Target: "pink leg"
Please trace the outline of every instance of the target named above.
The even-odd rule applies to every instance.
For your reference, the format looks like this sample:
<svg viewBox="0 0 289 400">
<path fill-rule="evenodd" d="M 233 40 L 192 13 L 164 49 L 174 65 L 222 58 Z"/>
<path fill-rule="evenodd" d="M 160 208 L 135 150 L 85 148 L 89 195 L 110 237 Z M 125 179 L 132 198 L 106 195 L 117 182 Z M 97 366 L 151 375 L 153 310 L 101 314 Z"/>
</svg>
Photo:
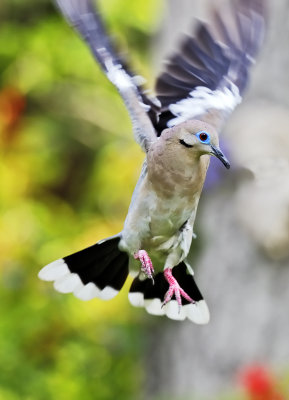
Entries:
<svg viewBox="0 0 289 400">
<path fill-rule="evenodd" d="M 145 250 L 140 250 L 134 254 L 134 258 L 140 260 L 142 265 L 141 270 L 146 276 L 154 282 L 153 276 L 154 272 L 154 270 L 152 262 L 150 258 Z"/>
<path fill-rule="evenodd" d="M 188 302 L 195 303 L 195 301 L 181 288 L 176 279 L 172 274 L 172 269 L 168 268 L 167 267 L 164 271 L 164 276 L 167 281 L 169 284 L 169 288 L 165 296 L 162 306 L 166 305 L 172 298 L 174 294 L 179 307 L 179 311 L 181 309 L 182 303 L 181 296 L 187 300 Z"/>
</svg>

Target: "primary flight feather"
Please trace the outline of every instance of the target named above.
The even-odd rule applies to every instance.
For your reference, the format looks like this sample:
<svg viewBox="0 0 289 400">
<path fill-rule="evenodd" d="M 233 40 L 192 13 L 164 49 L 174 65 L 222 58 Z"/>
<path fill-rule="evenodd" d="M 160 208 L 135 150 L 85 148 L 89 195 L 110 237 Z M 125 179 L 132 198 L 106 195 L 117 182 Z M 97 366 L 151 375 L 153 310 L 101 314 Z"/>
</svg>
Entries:
<svg viewBox="0 0 289 400">
<path fill-rule="evenodd" d="M 182 320 L 186 318 L 198 324 L 203 324 L 209 321 L 208 307 L 194 280 L 192 268 L 187 259 L 194 233 L 193 228 L 198 204 L 211 155 L 216 156 L 227 169 L 231 166 L 219 147 L 218 134 L 226 118 L 241 101 L 241 97 L 248 80 L 248 71 L 262 42 L 265 24 L 263 0 L 237 0 L 232 7 L 224 7 L 221 14 L 214 10 L 211 26 L 199 21 L 195 36 L 187 36 L 180 47 L 179 52 L 170 58 L 165 70 L 158 78 L 156 84 L 156 97 L 148 97 L 143 91 L 138 79 L 126 67 L 114 49 L 106 33 L 99 14 L 90 0 L 57 0 L 57 5 L 68 22 L 72 24 L 89 46 L 94 56 L 110 81 L 115 85 L 123 99 L 132 120 L 134 136 L 146 155 L 141 174 L 135 189 L 122 232 L 112 237 L 105 239 L 88 248 L 48 264 L 38 273 L 41 279 L 54 282 L 55 289 L 64 293 L 73 292 L 76 297 L 86 301 L 95 297 L 108 300 L 118 293 L 130 273 L 134 278 L 129 294 L 129 300 L 135 306 L 144 307 L 150 314 L 165 315 L 171 319 Z"/>
</svg>

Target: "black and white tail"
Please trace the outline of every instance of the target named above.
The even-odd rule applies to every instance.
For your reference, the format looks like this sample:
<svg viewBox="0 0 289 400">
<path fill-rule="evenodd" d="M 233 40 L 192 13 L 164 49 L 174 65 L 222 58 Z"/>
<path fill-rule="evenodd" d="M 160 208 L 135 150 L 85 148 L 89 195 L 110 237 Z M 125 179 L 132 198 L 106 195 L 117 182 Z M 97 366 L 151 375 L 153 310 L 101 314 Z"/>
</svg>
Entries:
<svg viewBox="0 0 289 400">
<path fill-rule="evenodd" d="M 72 293 L 81 300 L 90 300 L 96 297 L 105 300 L 109 300 L 116 296 L 123 286 L 127 278 L 129 271 L 128 264 L 129 260 L 127 254 L 119 250 L 120 234 L 99 242 L 85 249 L 51 263 L 44 267 L 39 273 L 39 278 L 46 281 L 54 281 L 54 288 L 61 293 Z M 192 304 L 183 299 L 180 311 L 176 300 L 172 300 L 162 308 L 162 303 L 168 288 L 168 284 L 164 277 L 163 272 L 157 274 L 154 279 L 155 285 L 151 279 L 141 279 L 142 274 L 135 278 L 130 288 L 129 299 L 132 305 L 138 307 L 144 307 L 148 313 L 155 315 L 164 315 L 175 320 L 183 320 L 187 318 L 198 324 L 209 323 L 209 313 L 207 305 L 194 280 L 192 270 L 183 262 L 173 268 L 173 274 L 182 288 L 196 302 Z"/>
<path fill-rule="evenodd" d="M 118 247 L 120 239 L 120 235 L 118 235 L 99 242 L 83 250 L 53 262 L 44 267 L 39 273 L 39 278 L 46 281 L 54 281 L 54 288 L 61 293 L 72 293 L 78 298 L 82 300 L 89 300 L 96 297 L 105 300 L 112 299 L 120 290 L 124 284 L 128 275 L 128 256 L 125 252 L 121 252 Z"/>
<path fill-rule="evenodd" d="M 141 279 L 140 276 L 134 279 L 129 292 L 129 299 L 132 305 L 138 307 L 144 307 L 148 313 L 155 315 L 165 315 L 170 318 L 176 320 L 183 320 L 187 318 L 193 322 L 199 324 L 205 324 L 209 322 L 210 315 L 207 305 L 193 278 L 193 271 L 183 262 L 173 268 L 172 274 L 176 278 L 181 288 L 196 302 L 193 304 L 182 298 L 182 306 L 180 310 L 176 300 L 172 299 L 169 303 L 162 307 L 162 303 L 169 286 L 168 282 L 166 281 L 162 272 L 157 274 L 154 279 L 154 285 L 151 279 Z"/>
</svg>

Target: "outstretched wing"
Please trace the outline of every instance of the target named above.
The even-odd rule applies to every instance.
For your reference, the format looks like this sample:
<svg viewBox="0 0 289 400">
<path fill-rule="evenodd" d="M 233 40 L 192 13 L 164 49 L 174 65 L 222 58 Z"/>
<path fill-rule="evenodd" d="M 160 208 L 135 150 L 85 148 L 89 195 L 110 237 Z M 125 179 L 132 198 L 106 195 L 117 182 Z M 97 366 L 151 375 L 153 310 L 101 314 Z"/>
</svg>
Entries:
<svg viewBox="0 0 289 400">
<path fill-rule="evenodd" d="M 135 137 L 136 141 L 140 144 L 143 150 L 147 151 L 151 143 L 156 140 L 156 133 L 151 120 L 156 115 L 155 110 L 158 106 L 153 99 L 149 98 L 143 93 L 136 77 L 125 68 L 120 58 L 115 52 L 107 34 L 106 33 L 99 14 L 90 0 L 55 0 L 60 10 L 66 19 L 79 33 L 89 46 L 94 56 L 95 57 L 110 81 L 114 84 L 120 93 L 125 103 L 130 115 L 133 125 Z"/>
<path fill-rule="evenodd" d="M 264 34 L 265 23 L 264 8 L 264 0 L 237 0 L 232 8 L 224 8 L 219 12 L 215 10 L 213 14 L 213 22 L 210 26 L 199 21 L 195 37 L 186 37 L 179 52 L 170 58 L 165 71 L 159 77 L 156 83 L 156 90 L 158 98 L 162 105 L 160 119 L 157 128 L 159 135 L 164 128 L 171 127 L 187 120 L 195 118 L 204 119 L 214 124 L 218 130 L 225 119 L 241 101 L 241 97 L 247 83 L 249 70 L 260 47 Z"/>
</svg>

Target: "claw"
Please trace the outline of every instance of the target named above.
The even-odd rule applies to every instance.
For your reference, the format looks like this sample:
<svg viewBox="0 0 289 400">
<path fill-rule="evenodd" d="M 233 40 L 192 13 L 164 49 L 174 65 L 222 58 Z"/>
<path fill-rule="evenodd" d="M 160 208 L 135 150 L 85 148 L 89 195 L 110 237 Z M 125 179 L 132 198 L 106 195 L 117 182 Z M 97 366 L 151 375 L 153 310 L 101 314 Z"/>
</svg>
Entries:
<svg viewBox="0 0 289 400">
<path fill-rule="evenodd" d="M 154 268 L 152 262 L 150 258 L 145 250 L 140 250 L 134 254 L 134 258 L 140 260 L 142 265 L 141 270 L 149 279 L 152 279 L 152 283 L 154 284 L 154 280 L 153 276 L 154 272 Z"/>
<path fill-rule="evenodd" d="M 164 302 L 163 300 L 162 307 L 165 306 L 172 298 L 174 294 L 178 304 L 179 312 L 180 312 L 182 306 L 182 302 L 181 297 L 185 298 L 188 302 L 192 303 L 196 303 L 195 302 L 180 286 L 176 279 L 172 274 L 172 269 L 168 268 L 167 267 L 164 271 L 164 276 L 167 281 L 169 284 L 169 288 L 165 295 Z"/>
</svg>

